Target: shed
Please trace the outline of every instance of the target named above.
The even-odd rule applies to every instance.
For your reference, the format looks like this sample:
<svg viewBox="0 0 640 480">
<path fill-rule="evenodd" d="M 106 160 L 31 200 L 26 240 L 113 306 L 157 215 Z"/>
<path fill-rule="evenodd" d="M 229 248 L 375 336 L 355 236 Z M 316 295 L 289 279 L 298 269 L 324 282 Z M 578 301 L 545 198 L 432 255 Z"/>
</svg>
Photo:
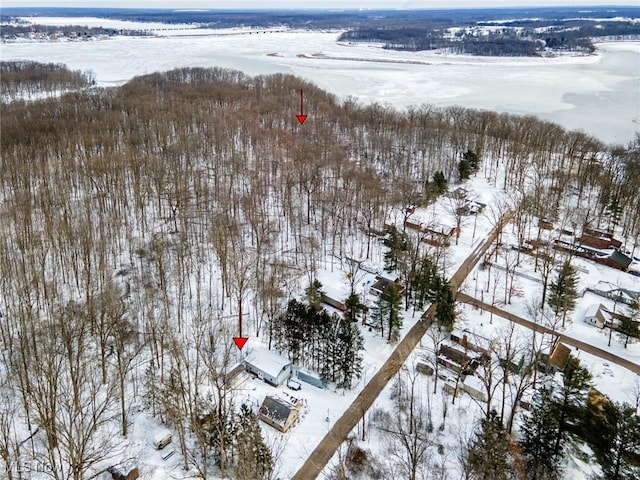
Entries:
<svg viewBox="0 0 640 480">
<path fill-rule="evenodd" d="M 626 271 L 628 267 L 632 264 L 632 259 L 618 250 L 614 250 L 612 254 L 608 256 L 604 257 L 598 257 L 595 259 L 597 263 L 603 264 L 608 266 L 619 270 Z"/>
<path fill-rule="evenodd" d="M 266 396 L 259 410 L 260 419 L 269 425 L 284 433 L 286 433 L 295 423 L 298 418 L 299 411 L 294 405 L 281 398 L 274 396 Z"/>
<path fill-rule="evenodd" d="M 342 302 L 331 297 L 323 293 L 321 296 L 321 302 L 326 304 L 341 311 L 346 311 L 347 309 L 346 305 Z"/>
<path fill-rule="evenodd" d="M 301 381 L 316 387 L 321 388 L 325 388 L 325 382 L 321 379 L 320 375 L 316 373 L 304 368 L 300 368 L 297 372 L 297 378 Z"/>
<path fill-rule="evenodd" d="M 267 383 L 276 387 L 281 385 L 291 376 L 293 363 L 290 360 L 269 350 L 262 347 L 254 347 L 244 360 L 245 369 L 249 372 L 255 374 L 259 379 L 263 380 Z"/>
</svg>

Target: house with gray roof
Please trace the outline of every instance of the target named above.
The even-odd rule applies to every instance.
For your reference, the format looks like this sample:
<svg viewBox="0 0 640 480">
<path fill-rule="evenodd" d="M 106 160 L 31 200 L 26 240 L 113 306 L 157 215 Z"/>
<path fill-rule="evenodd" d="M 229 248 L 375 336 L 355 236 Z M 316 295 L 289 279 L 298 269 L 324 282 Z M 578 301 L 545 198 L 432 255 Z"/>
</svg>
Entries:
<svg viewBox="0 0 640 480">
<path fill-rule="evenodd" d="M 299 415 L 299 411 L 294 404 L 288 402 L 282 398 L 275 396 L 266 396 L 259 410 L 259 418 L 269 425 L 284 433 L 285 433 L 294 425 L 297 420 Z"/>
</svg>

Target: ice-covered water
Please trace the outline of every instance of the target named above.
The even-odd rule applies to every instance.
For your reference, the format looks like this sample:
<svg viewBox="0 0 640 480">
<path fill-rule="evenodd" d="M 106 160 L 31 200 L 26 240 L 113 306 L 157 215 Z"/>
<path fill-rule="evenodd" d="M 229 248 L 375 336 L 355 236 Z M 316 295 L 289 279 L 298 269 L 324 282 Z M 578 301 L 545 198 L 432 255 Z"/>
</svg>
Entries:
<svg viewBox="0 0 640 480">
<path fill-rule="evenodd" d="M 7 43 L 0 45 L 0 56 L 3 60 L 28 59 L 46 62 L 64 62 L 74 69 L 92 69 L 101 85 L 119 85 L 136 75 L 185 66 L 221 67 L 238 69 L 250 75 L 280 72 L 298 75 L 341 97 L 353 96 L 364 103 L 377 102 L 402 108 L 425 103 L 437 105 L 455 105 L 522 114 L 533 114 L 572 129 L 582 129 L 607 142 L 628 143 L 640 129 L 640 42 L 599 44 L 598 55 L 578 57 L 565 56 L 553 58 L 494 58 L 444 55 L 431 52 L 402 52 L 388 51 L 373 45 L 353 45 L 337 43 L 338 32 L 287 31 L 261 33 L 236 30 L 220 36 L 219 31 L 207 36 L 174 35 L 142 38 L 119 37 L 103 40 L 80 42 Z"/>
</svg>

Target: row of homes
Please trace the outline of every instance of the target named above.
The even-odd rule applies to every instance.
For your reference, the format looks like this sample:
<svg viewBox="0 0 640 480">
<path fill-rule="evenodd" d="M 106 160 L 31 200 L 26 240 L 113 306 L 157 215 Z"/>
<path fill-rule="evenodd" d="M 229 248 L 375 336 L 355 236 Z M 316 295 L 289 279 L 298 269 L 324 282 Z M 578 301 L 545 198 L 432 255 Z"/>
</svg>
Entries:
<svg viewBox="0 0 640 480">
<path fill-rule="evenodd" d="M 573 231 L 564 229 L 559 230 L 563 237 L 554 240 L 554 248 L 559 251 L 590 260 L 606 266 L 631 273 L 635 275 L 640 275 L 640 264 L 634 262 L 633 258 L 622 251 L 622 242 L 614 237 L 614 233 L 590 228 L 585 228 L 580 236 L 575 235 Z M 524 241 L 519 250 L 532 255 L 539 245 L 538 241 L 529 239 Z M 554 228 L 553 223 L 542 218 L 539 222 L 540 229 L 550 230 Z"/>
</svg>

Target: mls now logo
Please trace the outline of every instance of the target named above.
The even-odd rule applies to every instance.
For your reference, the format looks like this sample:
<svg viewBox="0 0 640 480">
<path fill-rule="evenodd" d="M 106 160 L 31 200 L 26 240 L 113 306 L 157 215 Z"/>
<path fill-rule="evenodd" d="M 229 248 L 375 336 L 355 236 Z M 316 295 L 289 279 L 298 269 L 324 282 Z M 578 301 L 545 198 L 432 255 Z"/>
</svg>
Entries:
<svg viewBox="0 0 640 480">
<path fill-rule="evenodd" d="M 31 474 L 36 473 L 52 473 L 53 469 L 49 464 L 43 462 L 37 461 L 30 462 L 26 462 L 18 464 L 17 468 L 17 472 L 20 478 L 31 478 Z"/>
</svg>

